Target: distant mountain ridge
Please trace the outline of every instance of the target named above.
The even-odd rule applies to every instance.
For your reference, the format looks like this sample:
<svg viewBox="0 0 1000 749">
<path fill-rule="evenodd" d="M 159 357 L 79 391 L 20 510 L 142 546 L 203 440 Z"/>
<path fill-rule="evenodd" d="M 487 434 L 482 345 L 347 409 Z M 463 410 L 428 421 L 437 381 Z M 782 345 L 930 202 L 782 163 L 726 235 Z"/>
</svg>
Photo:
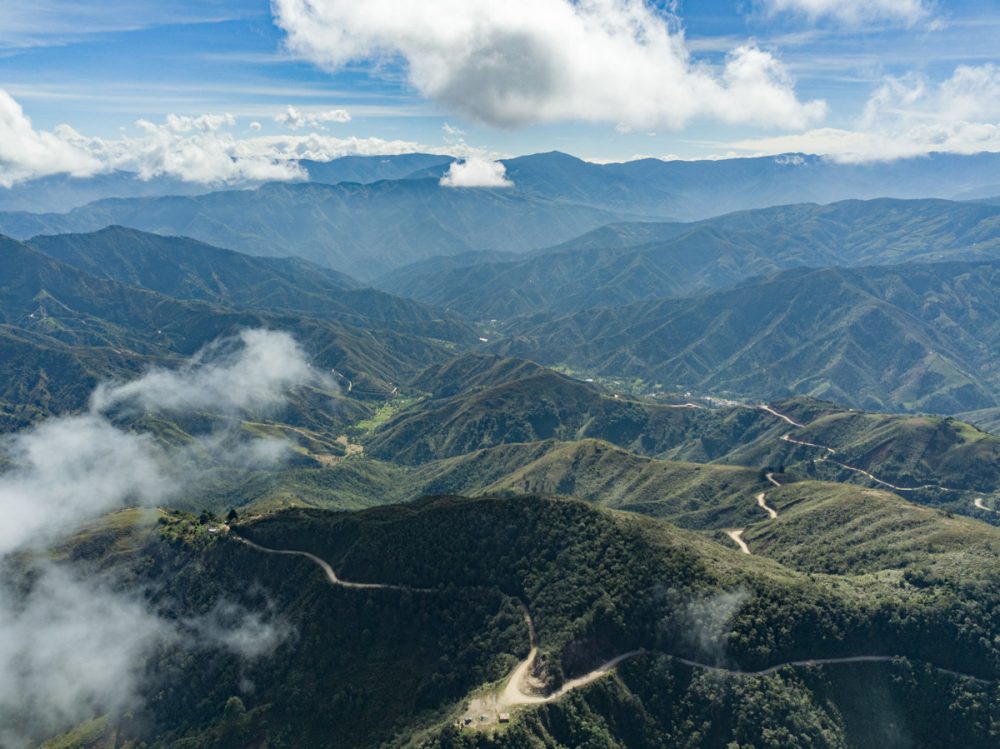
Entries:
<svg viewBox="0 0 1000 749">
<path fill-rule="evenodd" d="M 498 352 L 607 376 L 641 378 L 651 386 L 659 382 L 669 392 L 677 387 L 715 394 L 771 399 L 800 393 L 874 410 L 916 410 L 949 413 L 995 407 L 1000 399 L 1000 378 L 991 352 L 1000 344 L 1000 262 L 945 262 L 857 268 L 794 269 L 698 296 L 579 311 L 565 316 L 541 314 L 517 319 L 501 330 L 505 336 L 489 345 Z"/>
<path fill-rule="evenodd" d="M 168 193 L 169 181 L 141 184 L 128 174 L 105 178 L 106 186 L 82 184 L 80 195 L 110 197 L 81 205 L 68 197 L 57 197 L 47 206 L 37 196 L 70 194 L 75 183 L 59 183 L 59 190 L 29 183 L 0 196 L 0 232 L 22 240 L 40 234 L 94 231 L 115 224 L 160 233 L 191 236 L 205 242 L 252 254 L 278 256 L 294 254 L 367 280 L 424 258 L 486 250 L 522 252 L 560 243 L 607 224 L 639 220 L 695 221 L 732 212 L 802 202 L 829 203 L 846 199 L 951 197 L 995 186 L 1000 154 L 955 155 L 939 154 L 887 163 L 847 164 L 820 157 L 799 155 L 693 162 L 645 160 L 615 164 L 595 164 L 556 152 L 513 158 L 503 162 L 513 187 L 504 189 L 450 188 L 439 185 L 451 157 L 417 154 L 383 157 L 347 157 L 329 162 L 302 162 L 311 182 L 233 185 L 233 189 L 211 192 L 185 185 Z M 70 207 L 70 212 L 26 212 Z"/>
<path fill-rule="evenodd" d="M 208 243 L 250 254 L 269 256 L 295 255 L 365 279 L 420 258 L 491 248 L 522 251 L 566 240 L 582 232 L 621 219 L 618 215 L 590 207 L 568 205 L 507 190 L 456 189 L 439 186 L 436 180 L 379 181 L 368 186 L 345 182 L 337 185 L 271 183 L 256 189 L 216 192 L 198 196 L 103 200 L 64 214 L 0 213 L 0 233 L 24 239 L 41 234 L 90 232 L 115 224 L 157 233 L 189 236 Z"/>
<path fill-rule="evenodd" d="M 416 302 L 363 286 L 348 276 L 298 258 L 255 257 L 215 247 L 184 237 L 166 237 L 121 227 L 111 227 L 89 234 L 40 236 L 28 241 L 29 246 L 91 274 L 151 290 L 179 299 L 209 302 L 219 305 L 290 312 L 367 327 L 376 321 L 412 332 L 419 330 L 431 337 L 449 340 L 471 340 L 470 330 L 459 318 Z"/>
<path fill-rule="evenodd" d="M 824 206 L 806 204 L 739 212 L 692 224 L 648 223 L 611 224 L 565 243 L 524 256 L 463 255 L 445 261 L 432 259 L 408 266 L 375 281 L 383 289 L 439 306 L 454 309 L 473 319 L 502 319 L 540 311 L 569 312 L 590 308 L 696 294 L 794 267 L 856 266 L 956 259 L 971 260 L 1000 258 L 1000 206 L 952 201 L 879 199 L 868 201 L 846 201 Z"/>
</svg>

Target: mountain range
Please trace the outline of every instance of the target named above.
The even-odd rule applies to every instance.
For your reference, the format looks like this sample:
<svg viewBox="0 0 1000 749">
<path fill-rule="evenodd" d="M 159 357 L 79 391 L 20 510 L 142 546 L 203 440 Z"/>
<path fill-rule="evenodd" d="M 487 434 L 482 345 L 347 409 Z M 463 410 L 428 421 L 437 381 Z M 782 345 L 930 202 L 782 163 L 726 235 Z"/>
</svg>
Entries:
<svg viewBox="0 0 1000 749">
<path fill-rule="evenodd" d="M 325 163 L 304 162 L 310 182 L 237 185 L 235 189 L 199 194 L 204 188 L 158 192 L 154 187 L 118 190 L 124 195 L 76 205 L 68 213 L 24 211 L 40 209 L 37 201 L 26 207 L 12 198 L 1 203 L 0 232 L 22 240 L 41 233 L 87 232 L 118 224 L 145 231 L 188 236 L 222 247 L 258 255 L 296 255 L 370 281 L 375 276 L 428 257 L 484 250 L 525 251 L 557 244 L 604 225 L 629 219 L 691 221 L 741 210 L 808 201 L 824 203 L 849 198 L 903 197 L 951 197 L 995 185 L 996 157 L 991 154 L 968 156 L 939 155 L 884 164 L 852 165 L 801 155 L 706 162 L 668 162 L 652 159 L 609 165 L 592 164 L 558 152 L 516 158 L 503 162 L 514 187 L 492 189 L 443 187 L 438 182 L 451 163 L 447 157 L 415 154 L 391 157 L 349 157 Z M 27 196 L 35 189 L 30 183 L 20 189 Z M 126 185 L 135 177 L 120 175 Z"/>
<path fill-rule="evenodd" d="M 467 255 L 416 262 L 376 280 L 376 284 L 389 291 L 460 312 L 471 319 L 502 319 L 539 311 L 564 312 L 670 297 L 688 296 L 790 268 L 933 262 L 952 259 L 979 260 L 1000 258 L 1000 209 L 991 205 L 932 200 L 906 201 L 884 200 L 850 201 L 826 205 L 796 205 L 731 214 L 693 224 L 657 223 L 619 224 L 607 226 L 560 245 L 519 256 Z"/>
<path fill-rule="evenodd" d="M 312 180 L 203 194 L 114 198 L 61 214 L 3 213 L 0 224 L 18 235 L 0 240 L 0 495 L 9 505 L 4 533 L 37 516 L 42 528 L 23 553 L 0 554 L 0 627 L 20 621 L 15 694 L 0 688 L 0 740 L 49 749 L 291 749 L 299 747 L 443 749 L 614 748 L 906 749 L 996 745 L 1000 610 L 1000 435 L 1000 379 L 992 351 L 1000 345 L 1000 209 L 989 199 L 954 201 L 926 197 L 992 190 L 995 157 L 945 157 L 857 167 L 803 156 L 694 164 L 591 165 L 557 153 L 505 161 L 514 189 L 458 189 L 437 184 L 450 158 L 421 155 L 302 164 Z M 224 406 L 204 397 L 189 412 L 151 407 L 94 410 L 93 392 L 151 374 L 197 372 L 205 354 L 248 329 L 293 337 L 314 377 L 286 391 L 279 407 Z M 116 462 L 49 434 L 94 421 L 155 457 L 153 469 L 111 445 Z M 880 198 L 754 208 L 791 192 L 822 202 L 841 190 Z M 110 673 L 98 698 L 55 704 L 64 691 Z M 88 508 L 120 482 L 126 487 L 116 512 Z M 168 468 L 171 487 L 147 497 L 144 475 Z M 234 463 L 207 446 L 255 447 Z M 240 387 L 241 372 L 226 372 L 218 394 Z M 280 372 L 284 356 L 269 355 L 262 364 Z"/>
</svg>

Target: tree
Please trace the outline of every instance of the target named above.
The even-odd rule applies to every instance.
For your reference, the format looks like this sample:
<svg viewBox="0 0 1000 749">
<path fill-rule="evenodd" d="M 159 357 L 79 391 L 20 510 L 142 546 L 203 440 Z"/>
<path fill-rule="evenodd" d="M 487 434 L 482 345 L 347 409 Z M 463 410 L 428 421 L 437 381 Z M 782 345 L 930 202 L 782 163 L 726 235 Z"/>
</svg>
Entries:
<svg viewBox="0 0 1000 749">
<path fill-rule="evenodd" d="M 226 523 L 232 523 L 238 520 L 238 515 L 237 511 L 232 507 L 228 512 L 226 519 Z"/>
<path fill-rule="evenodd" d="M 224 713 L 227 722 L 231 724 L 240 720 L 246 714 L 246 708 L 241 698 L 237 696 L 230 696 L 225 704 Z"/>
</svg>

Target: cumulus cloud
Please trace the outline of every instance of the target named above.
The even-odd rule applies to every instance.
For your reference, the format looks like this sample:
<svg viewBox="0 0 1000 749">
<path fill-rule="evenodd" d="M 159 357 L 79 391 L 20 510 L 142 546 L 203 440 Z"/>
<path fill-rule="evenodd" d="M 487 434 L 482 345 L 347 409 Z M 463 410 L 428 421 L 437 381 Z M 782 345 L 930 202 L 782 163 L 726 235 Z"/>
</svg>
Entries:
<svg viewBox="0 0 1000 749">
<path fill-rule="evenodd" d="M 400 57 L 406 64 L 410 81 L 421 93 L 462 114 L 493 125 L 510 126 L 561 120 L 603 121 L 645 127 L 656 125 L 679 127 L 698 117 L 739 124 L 805 126 L 825 116 L 823 101 L 799 101 L 789 74 L 775 56 L 750 44 L 735 48 L 719 71 L 692 61 L 678 21 L 658 4 L 637 0 L 471 0 L 401 4 L 392 0 L 272 0 L 276 21 L 287 33 L 289 46 L 298 54 L 332 70 L 353 61 Z"/>
<path fill-rule="evenodd" d="M 273 440 L 244 440 L 236 430 L 224 430 L 196 440 L 186 448 L 165 449 L 148 436 L 115 425 L 105 412 L 131 409 L 191 412 L 210 407 L 216 413 L 265 410 L 281 403 L 289 390 L 309 384 L 330 385 L 312 370 L 299 346 L 285 333 L 256 330 L 207 346 L 189 364 L 173 372 L 155 369 L 132 383 L 105 386 L 95 393 L 89 413 L 52 419 L 1 440 L 2 464 L 12 466 L 0 475 L 0 569 L 9 564 L 17 552 L 46 547 L 91 519 L 123 505 L 157 505 L 200 482 L 206 455 L 211 463 L 234 460 L 268 461 L 280 458 L 282 448 Z M 149 610 L 138 594 L 127 595 L 106 584 L 70 572 L 58 566 L 21 557 L 30 570 L 27 593 L 18 586 L 0 584 L 0 690 L 0 746 L 24 747 L 41 734 L 93 715 L 126 708 L 135 697 L 144 657 L 153 647 L 178 642 L 209 648 L 224 648 L 243 658 L 255 658 L 270 652 L 290 635 L 290 629 L 271 611 L 250 612 L 230 602 L 220 602 L 204 616 L 179 622 Z"/>
<path fill-rule="evenodd" d="M 932 8 L 927 0 L 763 0 L 764 7 L 771 13 L 791 13 L 804 16 L 814 21 L 825 18 L 849 25 L 856 25 L 867 22 L 878 21 L 896 22 L 911 25 L 930 16 Z"/>
<path fill-rule="evenodd" d="M 7 187 L 24 179 L 62 173 L 78 176 L 89 176 L 102 170 L 102 163 L 85 149 L 65 140 L 57 133 L 35 130 L 30 120 L 24 113 L 21 107 L 6 91 L 0 90 L 0 185 Z"/>
<path fill-rule="evenodd" d="M 448 172 L 440 179 L 440 185 L 444 187 L 465 188 L 500 188 L 513 187 L 513 182 L 506 177 L 506 168 L 502 162 L 480 158 L 469 158 L 462 161 L 451 162 Z"/>
<path fill-rule="evenodd" d="M 921 75 L 912 74 L 900 77 L 886 77 L 870 96 L 855 129 L 824 128 L 783 136 L 747 139 L 730 144 L 733 148 L 754 153 L 806 152 L 829 155 L 841 161 L 858 162 L 904 158 L 938 152 L 969 154 L 986 151 L 1000 151 L 1000 66 L 988 64 L 980 66 L 958 66 L 949 78 L 937 83 Z"/>
<path fill-rule="evenodd" d="M 292 106 L 288 106 L 286 111 L 275 116 L 274 121 L 292 130 L 296 130 L 308 127 L 323 129 L 326 123 L 345 123 L 351 120 L 350 114 L 344 109 L 314 112 L 303 112 Z"/>
<path fill-rule="evenodd" d="M 67 174 L 80 177 L 116 170 L 134 172 L 143 180 L 166 176 L 201 184 L 218 185 L 263 181 L 287 181 L 305 179 L 307 175 L 297 163 L 299 159 L 328 160 L 348 155 L 390 155 L 423 151 L 452 153 L 462 157 L 469 149 L 463 144 L 438 150 L 412 141 L 352 137 L 338 138 L 317 133 L 238 137 L 232 132 L 238 122 L 232 114 L 168 115 L 161 124 L 139 119 L 135 131 L 123 131 L 119 138 L 88 137 L 66 123 L 49 132 L 35 129 L 17 102 L 0 88 L 0 186 L 9 187 L 19 182 L 54 174 Z M 249 123 L 250 132 L 258 133 L 262 128 L 258 121 Z"/>
<path fill-rule="evenodd" d="M 236 123 L 232 115 L 205 115 L 198 117 L 182 117 L 169 114 L 163 125 L 144 120 L 136 121 L 137 135 L 124 134 L 116 140 L 86 136 L 67 125 L 61 125 L 55 131 L 59 139 L 79 151 L 89 154 L 105 171 L 122 170 L 135 172 L 144 180 L 164 175 L 198 183 L 232 183 L 246 180 L 257 181 L 303 179 L 305 175 L 298 165 L 265 150 L 248 148 L 245 140 L 238 139 L 227 129 Z"/>
</svg>

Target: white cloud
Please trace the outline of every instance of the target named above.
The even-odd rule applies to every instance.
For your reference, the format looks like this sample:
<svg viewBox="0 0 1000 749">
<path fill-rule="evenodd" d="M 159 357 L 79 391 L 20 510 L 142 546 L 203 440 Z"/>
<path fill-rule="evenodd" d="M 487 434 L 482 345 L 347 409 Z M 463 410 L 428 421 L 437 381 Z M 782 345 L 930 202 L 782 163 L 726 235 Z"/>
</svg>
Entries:
<svg viewBox="0 0 1000 749">
<path fill-rule="evenodd" d="M 889 21 L 911 25 L 930 16 L 931 12 L 931 4 L 926 0 L 762 0 L 763 6 L 771 13 L 779 13 L 786 12 L 804 16 L 814 21 L 824 17 L 851 26 L 874 21 Z"/>
<path fill-rule="evenodd" d="M 248 151 L 243 142 L 226 129 L 234 124 L 232 117 L 207 115 L 195 118 L 170 115 L 162 125 L 139 119 L 136 124 L 140 132 L 137 136 L 125 134 L 115 140 L 84 136 L 66 124 L 58 127 L 55 132 L 62 141 L 88 154 L 106 170 L 123 170 L 136 172 L 143 180 L 165 175 L 203 184 L 231 183 L 246 180 L 258 181 L 302 179 L 304 175 L 297 165 L 281 159 L 265 151 Z"/>
<path fill-rule="evenodd" d="M 1000 151 L 1000 67 L 988 64 L 981 66 L 959 66 L 947 80 L 936 83 L 922 76 L 913 74 L 901 77 L 887 77 L 870 96 L 856 129 L 822 128 L 801 133 L 765 138 L 745 139 L 728 145 L 742 151 L 762 154 L 801 152 L 829 155 L 843 161 L 857 162 L 903 158 L 937 152 L 968 154 L 986 151 Z"/>
<path fill-rule="evenodd" d="M 351 116 L 346 110 L 342 109 L 314 112 L 303 112 L 292 106 L 288 106 L 286 111 L 275 116 L 274 121 L 292 130 L 296 130 L 308 127 L 323 129 L 326 123 L 345 123 L 351 121 Z"/>
<path fill-rule="evenodd" d="M 318 381 L 302 352 L 287 334 L 256 330 L 205 348 L 190 365 L 170 373 L 156 369 L 131 384 L 103 387 L 89 413 L 52 419 L 0 441 L 4 464 L 14 466 L 0 474 L 0 567 L 19 551 L 44 547 L 78 528 L 80 524 L 125 504 L 153 506 L 193 487 L 204 477 L 203 464 L 252 458 L 255 466 L 277 457 L 272 440 L 246 440 L 234 429 L 195 440 L 189 447 L 166 450 L 147 436 L 116 426 L 100 409 L 130 405 L 152 410 L 200 410 L 210 398 L 215 412 L 274 407 L 289 389 Z M 149 609 L 139 594 L 127 595 L 91 578 L 83 577 L 29 555 L 18 563 L 31 565 L 28 591 L 0 580 L 0 683 L 0 746 L 17 748 L 36 744 L 38 738 L 91 716 L 129 707 L 137 698 L 146 653 L 156 646 L 178 643 L 185 647 L 226 649 L 245 659 L 269 653 L 290 635 L 292 630 L 270 611 L 251 611 L 222 600 L 206 616 L 180 621 Z"/>
<path fill-rule="evenodd" d="M 171 638 L 171 627 L 147 609 L 140 599 L 127 597 L 49 564 L 36 567 L 34 584 L 26 599 L 0 585 L 0 673 L 0 746 L 16 749 L 36 744 L 34 740 L 92 716 L 133 707 L 143 666 L 143 656 L 154 646 Z"/>
<path fill-rule="evenodd" d="M 52 174 L 90 175 L 115 170 L 130 171 L 147 180 L 164 175 L 200 184 L 232 184 L 249 181 L 289 181 L 307 178 L 297 162 L 301 159 L 325 161 L 348 155 L 390 155 L 419 152 L 439 153 L 462 158 L 473 156 L 495 158 L 501 155 L 468 145 L 459 137 L 447 137 L 445 147 L 426 146 L 414 141 L 351 137 L 338 138 L 320 133 L 237 136 L 230 130 L 238 125 L 232 114 L 207 114 L 194 117 L 169 114 L 161 125 L 140 119 L 137 123 L 138 135 L 125 132 L 118 138 L 87 137 L 65 123 L 48 132 L 35 130 L 16 101 L 0 88 L 0 186 L 10 187 L 16 183 Z M 263 128 L 254 120 L 248 125 L 255 134 Z"/>
<path fill-rule="evenodd" d="M 198 481 L 205 456 L 226 461 L 275 461 L 283 455 L 273 440 L 234 440 L 224 431 L 201 438 L 187 452 L 162 450 L 149 436 L 121 429 L 104 416 L 108 410 L 191 412 L 206 410 L 219 414 L 269 410 L 283 403 L 291 389 L 314 383 L 333 390 L 334 386 L 309 365 L 304 354 L 287 333 L 249 329 L 235 339 L 225 339 L 205 347 L 186 365 L 176 370 L 154 369 L 137 380 L 123 384 L 98 386 L 89 413 L 50 419 L 33 428 L 2 439 L 0 449 L 14 468 L 0 475 L 0 511 L 5 519 L 0 526 L 0 558 L 36 541 L 48 542 L 88 519 L 128 503 L 149 506 L 166 501 L 192 481 Z"/>
<path fill-rule="evenodd" d="M 333 384 L 311 367 L 304 353 L 292 336 L 284 332 L 259 329 L 244 330 L 235 338 L 222 339 L 203 348 L 188 363 L 177 369 L 153 369 L 138 379 L 122 384 L 100 384 L 90 401 L 95 412 L 103 412 L 115 408 L 137 408 L 143 411 L 155 410 L 193 412 L 205 410 L 231 414 L 248 410 L 269 410 L 285 402 L 289 390 L 307 384 L 318 384 L 333 389 Z"/>
<path fill-rule="evenodd" d="M 711 118 L 730 123 L 803 127 L 823 117 L 826 109 L 822 101 L 801 102 L 788 74 L 775 56 L 750 44 L 735 48 L 719 71 L 692 61 L 675 17 L 641 0 L 446 0 L 402 3 L 388 0 L 273 0 L 272 5 L 278 23 L 286 32 L 292 50 L 327 68 L 338 69 L 350 61 L 397 57 L 404 59 L 411 82 L 421 93 L 462 114 L 493 125 L 508 126 L 563 120 L 604 121 L 644 128 L 656 125 L 680 127 L 696 118 Z"/>
<path fill-rule="evenodd" d="M 506 176 L 506 168 L 502 162 L 473 157 L 451 163 L 448 172 L 442 176 L 440 183 L 442 187 L 465 188 L 502 188 L 513 187 L 513 183 Z"/>
<path fill-rule="evenodd" d="M 6 92 L 0 89 L 0 185 L 8 187 L 17 182 L 28 178 L 60 173 L 71 174 L 75 176 L 89 176 L 102 170 L 102 163 L 85 149 L 68 142 L 56 133 L 35 130 L 29 118 L 25 116 L 21 106 Z"/>
</svg>

